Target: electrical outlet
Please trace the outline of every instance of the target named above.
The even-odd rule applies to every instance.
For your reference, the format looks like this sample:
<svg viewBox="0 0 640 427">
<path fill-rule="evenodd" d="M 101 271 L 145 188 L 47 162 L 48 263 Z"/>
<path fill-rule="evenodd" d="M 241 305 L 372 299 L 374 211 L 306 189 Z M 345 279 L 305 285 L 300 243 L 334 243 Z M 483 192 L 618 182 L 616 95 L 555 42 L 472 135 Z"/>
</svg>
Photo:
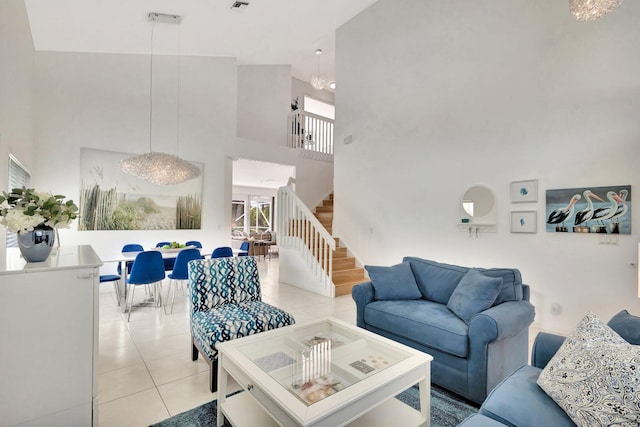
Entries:
<svg viewBox="0 0 640 427">
<path fill-rule="evenodd" d="M 557 303 L 552 303 L 551 306 L 551 313 L 555 315 L 559 315 L 561 313 L 562 309 L 561 305 Z"/>
</svg>

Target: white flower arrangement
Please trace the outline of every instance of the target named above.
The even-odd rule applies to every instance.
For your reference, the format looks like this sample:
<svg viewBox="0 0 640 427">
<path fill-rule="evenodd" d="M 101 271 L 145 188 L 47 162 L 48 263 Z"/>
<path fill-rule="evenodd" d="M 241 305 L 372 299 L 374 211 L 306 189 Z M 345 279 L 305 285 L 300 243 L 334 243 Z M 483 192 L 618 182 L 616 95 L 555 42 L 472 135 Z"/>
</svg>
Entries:
<svg viewBox="0 0 640 427">
<path fill-rule="evenodd" d="M 9 231 L 19 233 L 31 231 L 37 226 L 48 226 L 52 228 L 68 228 L 70 224 L 78 215 L 78 208 L 72 200 L 64 201 L 65 196 L 48 193 L 37 192 L 33 189 L 21 188 L 12 189 L 10 193 L 4 192 L 0 197 L 0 224 L 5 225 Z"/>
</svg>

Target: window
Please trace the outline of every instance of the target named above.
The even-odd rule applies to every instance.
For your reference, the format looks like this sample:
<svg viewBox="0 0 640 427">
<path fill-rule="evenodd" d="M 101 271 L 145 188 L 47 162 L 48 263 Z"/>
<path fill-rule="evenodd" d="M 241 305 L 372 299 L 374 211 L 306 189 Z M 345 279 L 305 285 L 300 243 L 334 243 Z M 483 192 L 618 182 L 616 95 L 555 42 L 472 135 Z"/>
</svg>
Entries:
<svg viewBox="0 0 640 427">
<path fill-rule="evenodd" d="M 234 195 L 232 201 L 232 236 L 243 236 L 273 231 L 274 198 L 269 196 L 245 195 Z"/>
<path fill-rule="evenodd" d="M 9 155 L 9 165 L 8 170 L 9 174 L 8 179 L 8 191 L 12 190 L 13 188 L 24 187 L 28 187 L 30 183 L 30 174 L 26 169 L 13 155 Z M 7 231 L 6 240 L 6 247 L 18 247 L 16 233 Z"/>
<path fill-rule="evenodd" d="M 232 202 L 232 235 L 241 235 L 245 228 L 244 226 L 245 218 L 245 200 L 238 200 L 234 199 Z"/>
<path fill-rule="evenodd" d="M 250 196 L 250 233 L 262 233 L 271 230 L 272 216 L 271 218 L 272 208 L 272 198 L 263 196 Z"/>
<path fill-rule="evenodd" d="M 306 96 L 304 98 L 304 126 L 303 145 L 298 142 L 298 146 L 302 145 L 305 149 L 329 154 L 333 154 L 333 123 L 335 116 L 335 106 Z"/>
<path fill-rule="evenodd" d="M 331 120 L 335 120 L 335 106 L 322 101 L 321 101 L 305 96 L 304 99 L 304 111 L 318 116 L 324 117 Z"/>
</svg>

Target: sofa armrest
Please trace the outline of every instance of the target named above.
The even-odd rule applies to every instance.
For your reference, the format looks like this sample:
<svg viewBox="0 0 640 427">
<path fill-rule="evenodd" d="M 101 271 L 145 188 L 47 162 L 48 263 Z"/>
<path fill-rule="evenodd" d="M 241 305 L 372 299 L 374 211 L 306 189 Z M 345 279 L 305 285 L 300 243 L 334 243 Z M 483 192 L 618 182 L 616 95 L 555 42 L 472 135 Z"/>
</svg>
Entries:
<svg viewBox="0 0 640 427">
<path fill-rule="evenodd" d="M 474 316 L 469 323 L 469 335 L 472 340 L 480 339 L 481 341 L 490 342 L 510 337 L 515 336 L 532 324 L 535 316 L 535 308 L 527 301 L 508 301 L 488 309 Z"/>
<path fill-rule="evenodd" d="M 531 361 L 532 366 L 543 369 L 555 354 L 564 342 L 566 337 L 554 334 L 544 332 L 540 332 L 536 337 L 532 348 Z"/>
<path fill-rule="evenodd" d="M 469 384 L 468 397 L 475 402 L 482 402 L 489 391 L 499 383 L 507 374 L 521 366 L 527 364 L 528 358 L 528 337 L 529 327 L 535 318 L 535 309 L 528 301 L 507 301 L 490 308 L 472 317 L 469 323 L 468 335 L 469 339 L 468 377 L 475 380 Z"/>
<path fill-rule="evenodd" d="M 371 282 L 365 282 L 360 284 L 353 286 L 352 291 L 352 297 L 356 304 L 356 308 L 357 320 L 356 324 L 358 327 L 365 328 L 364 318 L 364 314 L 365 306 L 370 303 L 374 301 L 374 290 Z"/>
<path fill-rule="evenodd" d="M 523 299 L 525 301 L 530 301 L 530 286 L 526 284 L 522 284 L 523 296 L 522 300 Z"/>
</svg>

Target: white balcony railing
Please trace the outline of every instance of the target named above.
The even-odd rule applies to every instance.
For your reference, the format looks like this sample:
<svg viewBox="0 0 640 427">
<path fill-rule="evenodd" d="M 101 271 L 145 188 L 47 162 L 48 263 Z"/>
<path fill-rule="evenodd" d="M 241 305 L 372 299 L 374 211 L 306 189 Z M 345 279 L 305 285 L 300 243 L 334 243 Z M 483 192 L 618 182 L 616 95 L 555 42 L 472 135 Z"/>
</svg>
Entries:
<svg viewBox="0 0 640 427">
<path fill-rule="evenodd" d="M 298 110 L 291 112 L 288 119 L 288 135 L 287 146 L 291 148 L 299 148 L 324 154 L 333 155 L 333 140 L 334 124 L 333 120 L 306 112 Z"/>
<path fill-rule="evenodd" d="M 333 295 L 332 269 L 333 265 L 333 253 L 336 249 L 336 241 L 303 202 L 299 198 L 289 185 L 278 189 L 277 199 L 278 243 L 278 247 L 294 249 L 300 253 L 308 266 L 316 277 L 326 294 Z"/>
</svg>

